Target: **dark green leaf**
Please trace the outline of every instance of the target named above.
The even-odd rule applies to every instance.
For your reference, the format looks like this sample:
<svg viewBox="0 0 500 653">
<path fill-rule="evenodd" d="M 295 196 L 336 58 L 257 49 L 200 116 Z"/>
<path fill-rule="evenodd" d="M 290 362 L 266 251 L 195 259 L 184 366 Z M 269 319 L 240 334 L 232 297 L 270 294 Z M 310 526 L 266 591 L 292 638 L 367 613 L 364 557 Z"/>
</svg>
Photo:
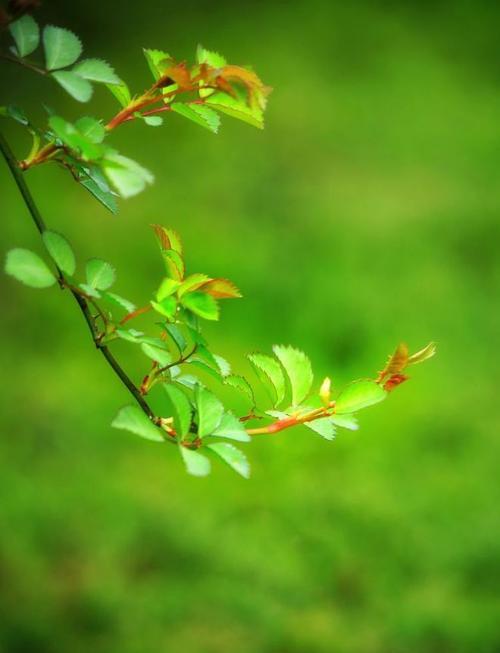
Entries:
<svg viewBox="0 0 500 653">
<path fill-rule="evenodd" d="M 68 66 L 75 62 L 82 52 L 82 46 L 80 41 L 76 35 L 70 31 L 66 29 L 49 25 L 44 28 L 43 35 L 43 39 L 45 51 L 46 66 L 48 70 L 54 70 Z"/>
<path fill-rule="evenodd" d="M 160 429 L 154 425 L 139 407 L 130 405 L 121 408 L 111 424 L 113 428 L 127 430 L 146 439 L 159 442 L 163 442 L 164 438 Z"/>
<path fill-rule="evenodd" d="M 40 38 L 40 31 L 38 25 L 31 15 L 26 14 L 9 25 L 9 29 L 15 42 L 18 55 L 22 58 L 32 53 L 38 46 Z"/>
<path fill-rule="evenodd" d="M 64 273 L 70 276 L 74 275 L 76 265 L 75 256 L 71 247 L 67 240 L 60 234 L 56 232 L 47 230 L 43 233 L 42 237 L 45 245 L 50 255 L 60 270 Z"/>
<path fill-rule="evenodd" d="M 177 326 L 167 323 L 163 325 L 165 329 L 175 343 L 176 347 L 178 348 L 179 354 L 182 354 L 186 347 L 186 341 L 181 331 Z"/>
<path fill-rule="evenodd" d="M 167 396 L 167 398 L 171 415 L 174 419 L 174 427 L 177 434 L 181 436 L 187 435 L 190 429 L 193 409 L 190 402 L 183 391 L 174 385 L 170 384 L 163 384 L 163 388 Z"/>
<path fill-rule="evenodd" d="M 6 258 L 5 269 L 6 273 L 27 285 L 34 288 L 44 288 L 52 286 L 56 283 L 56 279 L 43 260 L 37 255 L 29 250 L 17 248 L 9 251 Z"/>
</svg>

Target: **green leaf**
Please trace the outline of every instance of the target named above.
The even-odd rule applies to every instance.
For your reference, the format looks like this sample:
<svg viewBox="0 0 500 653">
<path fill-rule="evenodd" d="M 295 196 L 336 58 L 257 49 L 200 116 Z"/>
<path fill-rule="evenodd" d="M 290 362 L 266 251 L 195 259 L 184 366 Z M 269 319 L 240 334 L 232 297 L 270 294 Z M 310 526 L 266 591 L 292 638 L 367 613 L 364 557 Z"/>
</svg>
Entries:
<svg viewBox="0 0 500 653">
<path fill-rule="evenodd" d="M 158 80 L 163 74 L 166 69 L 170 66 L 171 58 L 169 54 L 163 51 L 156 49 L 143 49 L 143 52 L 147 61 L 149 68 L 155 80 Z"/>
<path fill-rule="evenodd" d="M 119 429 L 127 430 L 148 440 L 160 442 L 164 442 L 164 438 L 161 430 L 152 423 L 152 422 L 139 407 L 133 405 L 129 405 L 120 409 L 110 426 Z"/>
<path fill-rule="evenodd" d="M 301 351 L 288 346 L 274 346 L 273 351 L 286 372 L 290 383 L 292 404 L 294 406 L 298 406 L 306 397 L 309 393 L 313 382 L 313 375 L 309 358 Z"/>
<path fill-rule="evenodd" d="M 213 433 L 218 425 L 224 412 L 224 408 L 220 400 L 207 389 L 198 385 L 195 391 L 195 405 L 197 410 L 198 430 L 198 435 L 202 438 Z"/>
<path fill-rule="evenodd" d="M 335 428 L 330 417 L 322 418 L 312 421 L 303 423 L 308 428 L 314 431 L 320 435 L 327 440 L 333 440 L 335 437 Z"/>
<path fill-rule="evenodd" d="M 253 391 L 250 385 L 247 380 L 243 377 L 238 375 L 229 375 L 224 378 L 224 384 L 228 385 L 234 388 L 244 395 L 247 399 L 248 398 L 252 405 L 255 405 L 255 400 Z"/>
<path fill-rule="evenodd" d="M 205 456 L 194 450 L 189 449 L 179 444 L 179 449 L 188 473 L 194 476 L 203 477 L 208 475 L 211 470 L 211 464 L 209 459 Z"/>
<path fill-rule="evenodd" d="M 378 384 L 373 381 L 365 380 L 361 380 L 352 383 L 343 390 L 336 401 L 335 409 L 335 413 L 339 414 L 355 412 L 359 410 L 378 403 L 386 398 L 387 394 Z"/>
<path fill-rule="evenodd" d="M 156 362 L 162 367 L 169 365 L 172 361 L 172 357 L 170 353 L 166 348 L 165 344 L 157 338 L 158 342 L 154 344 L 144 342 L 141 344 L 141 348 L 146 355 L 151 359 Z"/>
<path fill-rule="evenodd" d="M 226 59 L 222 55 L 217 52 L 208 50 L 202 46 L 198 44 L 197 51 L 197 59 L 198 63 L 206 63 L 215 68 L 220 68 L 226 65 L 227 63 Z"/>
<path fill-rule="evenodd" d="M 101 296 L 100 292 L 88 284 L 82 283 L 80 283 L 79 286 L 85 293 L 87 296 L 95 298 L 100 300 Z"/>
<path fill-rule="evenodd" d="M 70 71 L 57 71 L 52 73 L 51 72 L 52 77 L 63 87 L 66 92 L 78 101 L 83 102 L 89 101 L 93 93 L 93 89 L 91 83 Z"/>
<path fill-rule="evenodd" d="M 113 194 L 114 193 L 103 191 L 102 188 L 93 180 L 89 178 L 87 179 L 79 179 L 79 183 L 85 188 L 104 206 L 114 214 L 117 214 L 118 209 L 115 197 Z"/>
<path fill-rule="evenodd" d="M 167 277 L 162 282 L 156 293 L 156 301 L 160 302 L 174 294 L 180 284 L 178 280 Z"/>
<path fill-rule="evenodd" d="M 167 323 L 163 325 L 165 329 L 174 342 L 177 348 L 178 348 L 179 354 L 182 354 L 185 349 L 187 344 L 184 336 L 181 331 L 177 326 Z"/>
<path fill-rule="evenodd" d="M 171 415 L 174 419 L 174 427 L 177 434 L 184 437 L 189 431 L 191 424 L 192 414 L 193 410 L 190 402 L 183 391 L 179 388 L 171 384 L 163 384 L 163 388 L 167 396 Z"/>
<path fill-rule="evenodd" d="M 79 62 L 73 69 L 74 72 L 81 77 L 87 80 L 112 85 L 121 85 L 121 80 L 115 73 L 111 65 L 104 60 L 96 59 L 86 59 Z"/>
<path fill-rule="evenodd" d="M 238 449 L 231 444 L 218 442 L 207 446 L 234 470 L 243 477 L 247 479 L 250 477 L 250 465 L 245 455 Z"/>
<path fill-rule="evenodd" d="M 198 316 L 208 320 L 219 320 L 219 309 L 217 301 L 213 297 L 202 292 L 194 291 L 185 294 L 182 299 L 182 304 Z"/>
<path fill-rule="evenodd" d="M 115 333 L 118 337 L 122 339 L 130 342 L 137 343 L 141 342 L 141 338 L 145 335 L 141 332 L 135 329 L 121 329 L 117 328 Z"/>
<path fill-rule="evenodd" d="M 204 362 L 199 360 L 190 360 L 185 364 L 198 369 L 207 374 L 219 382 L 222 382 L 222 378 L 219 371 L 208 365 Z"/>
<path fill-rule="evenodd" d="M 334 414 L 329 418 L 334 425 L 351 430 L 358 430 L 359 426 L 358 422 L 355 416 L 351 414 L 347 414 L 339 415 Z"/>
<path fill-rule="evenodd" d="M 23 111 L 18 107 L 14 105 L 8 105 L 0 107 L 0 116 L 13 119 L 20 124 L 24 126 L 29 126 L 29 121 Z"/>
<path fill-rule="evenodd" d="M 177 299 L 173 296 L 169 296 L 165 298 L 160 302 L 151 301 L 151 304 L 155 311 L 168 319 L 173 319 L 176 313 L 177 307 Z"/>
<path fill-rule="evenodd" d="M 38 46 L 40 39 L 40 31 L 38 25 L 31 15 L 26 14 L 8 26 L 16 45 L 18 55 L 22 58 L 32 53 Z"/>
<path fill-rule="evenodd" d="M 45 50 L 46 70 L 53 70 L 63 68 L 72 64 L 78 59 L 82 51 L 82 46 L 78 37 L 72 32 L 66 29 L 49 25 L 44 28 L 43 35 L 43 41 Z"/>
<path fill-rule="evenodd" d="M 409 356 L 408 361 L 408 365 L 417 364 L 425 361 L 434 356 L 436 352 L 436 345 L 433 341 L 421 350 Z"/>
<path fill-rule="evenodd" d="M 92 287 L 99 290 L 106 290 L 112 286 L 115 281 L 116 275 L 115 270 L 111 264 L 103 260 L 96 258 L 91 258 L 86 265 L 86 275 L 87 283 Z"/>
<path fill-rule="evenodd" d="M 115 188 L 122 197 L 127 198 L 131 197 L 139 193 L 145 188 L 147 184 L 152 184 L 154 180 L 153 174 L 134 161 L 117 153 L 110 153 L 106 157 L 102 165 L 105 174 Z"/>
<path fill-rule="evenodd" d="M 67 240 L 60 234 L 56 232 L 47 230 L 43 232 L 42 237 L 45 245 L 51 257 L 62 272 L 70 276 L 74 274 L 76 265 L 75 256 L 73 251 Z"/>
<path fill-rule="evenodd" d="M 213 354 L 213 357 L 221 373 L 222 377 L 228 377 L 231 373 L 231 365 L 226 359 L 221 356 L 217 354 Z"/>
<path fill-rule="evenodd" d="M 232 117 L 240 120 L 260 129 L 264 128 L 263 114 L 262 110 L 257 107 L 252 108 L 248 106 L 245 100 L 236 98 L 221 92 L 215 92 L 205 99 L 205 104 L 208 106 Z"/>
<path fill-rule="evenodd" d="M 136 306 L 130 301 L 114 293 L 108 292 L 103 293 L 103 298 L 120 307 L 124 309 L 127 313 L 131 313 L 136 310 Z"/>
<path fill-rule="evenodd" d="M 86 116 L 77 120 L 75 124 L 76 129 L 85 137 L 95 144 L 98 144 L 102 142 L 106 133 L 105 129 L 101 122 L 91 117 Z"/>
<path fill-rule="evenodd" d="M 158 127 L 156 126 L 161 126 L 163 123 L 163 118 L 159 116 L 143 116 L 143 119 L 145 123 L 149 126 Z"/>
<path fill-rule="evenodd" d="M 247 356 L 256 374 L 268 393 L 273 404 L 276 405 L 282 402 L 285 396 L 285 378 L 280 364 L 273 357 L 257 352 Z"/>
<path fill-rule="evenodd" d="M 35 288 L 45 288 L 53 285 L 57 282 L 55 277 L 42 259 L 37 255 L 29 250 L 19 248 L 10 250 L 7 254 L 5 266 L 5 272 L 28 286 Z"/>
<path fill-rule="evenodd" d="M 243 442 L 247 442 L 251 441 L 251 437 L 249 436 L 240 420 L 230 412 L 223 413 L 223 415 L 218 425 L 211 435 Z"/>
<path fill-rule="evenodd" d="M 115 97 L 118 101 L 121 106 L 125 107 L 129 105 L 131 101 L 131 94 L 129 89 L 126 83 L 120 80 L 120 84 L 106 84 L 106 86 Z"/>
<path fill-rule="evenodd" d="M 170 105 L 173 111 L 186 118 L 207 129 L 213 133 L 217 134 L 220 126 L 221 120 L 218 114 L 212 109 L 203 105 L 174 102 Z"/>
</svg>

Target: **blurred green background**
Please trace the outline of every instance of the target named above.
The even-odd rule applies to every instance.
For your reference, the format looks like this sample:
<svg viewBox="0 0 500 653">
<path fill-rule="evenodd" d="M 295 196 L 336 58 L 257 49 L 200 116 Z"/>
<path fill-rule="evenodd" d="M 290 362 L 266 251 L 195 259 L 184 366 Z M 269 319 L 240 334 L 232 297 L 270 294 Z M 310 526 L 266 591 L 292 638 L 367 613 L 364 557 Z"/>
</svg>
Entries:
<svg viewBox="0 0 500 653">
<path fill-rule="evenodd" d="M 142 653 L 150 651 L 197 653 L 492 653 L 500 650 L 500 571 L 498 365 L 500 243 L 500 5 L 488 2 L 190 2 L 47 2 L 36 17 L 75 30 L 83 39 L 87 56 L 104 56 L 137 91 L 150 80 L 140 48 L 153 46 L 190 60 L 198 42 L 224 53 L 231 62 L 252 65 L 273 89 L 263 133 L 227 118 L 218 137 L 173 114 L 159 131 L 132 123 L 112 136 L 118 148 L 156 173 L 155 187 L 122 205 L 117 218 L 106 212 L 61 170 L 43 165 L 26 177 L 49 224 L 68 235 L 81 256 L 106 257 L 118 266 L 117 291 L 140 303 L 157 284 L 162 269 L 148 224 L 159 221 L 182 232 L 191 269 L 231 277 L 244 291 L 245 300 L 224 303 L 221 323 L 207 330 L 214 348 L 245 372 L 244 352 L 289 342 L 310 353 L 318 378 L 329 372 L 337 385 L 377 370 L 398 341 L 406 340 L 414 350 L 433 338 L 439 345 L 439 357 L 422 367 L 385 403 L 362 415 L 359 433 L 342 432 L 332 444 L 303 429 L 253 441 L 247 449 L 254 477 L 247 482 L 219 464 L 205 481 L 188 477 L 173 452 L 108 427 L 114 413 L 129 397 L 93 348 L 74 302 L 57 290 L 35 291 L 2 276 L 1 363 L 3 373 L 0 466 L 0 653 Z M 42 120 L 42 100 L 70 120 L 86 112 L 107 118 L 116 110 L 113 98 L 100 88 L 89 109 L 76 104 L 46 80 L 1 63 L 1 103 L 14 102 Z M 0 164 L 2 251 L 14 246 L 42 248 L 4 162 Z M 29 145 L 20 129 L 2 124 L 20 157 Z M 143 369 L 124 344 L 119 349 L 137 379 Z"/>
</svg>

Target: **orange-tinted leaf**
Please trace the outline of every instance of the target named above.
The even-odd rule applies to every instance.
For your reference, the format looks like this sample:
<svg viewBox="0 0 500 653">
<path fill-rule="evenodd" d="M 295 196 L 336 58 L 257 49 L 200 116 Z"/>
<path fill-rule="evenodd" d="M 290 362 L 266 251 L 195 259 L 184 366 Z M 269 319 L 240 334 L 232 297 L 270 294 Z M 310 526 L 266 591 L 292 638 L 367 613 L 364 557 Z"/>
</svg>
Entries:
<svg viewBox="0 0 500 653">
<path fill-rule="evenodd" d="M 164 250 L 173 250 L 182 256 L 183 251 L 181 239 L 175 231 L 157 224 L 150 225 L 154 231 L 161 249 Z"/>
<path fill-rule="evenodd" d="M 242 295 L 238 288 L 229 280 L 221 278 L 214 279 L 211 279 L 205 283 L 199 286 L 199 290 L 208 294 L 215 298 L 240 298 Z"/>
<path fill-rule="evenodd" d="M 172 249 L 169 249 L 162 252 L 163 259 L 167 270 L 167 273 L 174 279 L 181 281 L 183 280 L 185 271 L 184 262 L 181 255 L 176 251 Z"/>
<path fill-rule="evenodd" d="M 378 378 L 379 382 L 392 375 L 400 373 L 404 370 L 408 363 L 409 350 L 406 343 L 400 343 L 393 354 L 389 358 L 385 367 L 379 374 Z"/>
<path fill-rule="evenodd" d="M 421 350 L 410 356 L 408 360 L 409 365 L 423 362 L 428 359 L 434 356 L 436 352 L 436 345 L 433 341 Z"/>
<path fill-rule="evenodd" d="M 178 288 L 178 294 L 181 298 L 185 293 L 189 291 L 193 291 L 198 289 L 205 283 L 212 280 L 208 276 L 202 273 L 196 273 L 188 276 Z"/>
<path fill-rule="evenodd" d="M 396 387 L 404 382 L 408 380 L 408 376 L 399 373 L 397 374 L 393 374 L 385 383 L 383 387 L 386 392 L 390 392 Z"/>
<path fill-rule="evenodd" d="M 166 69 L 163 76 L 168 79 L 174 81 L 178 86 L 181 91 L 183 90 L 190 89 L 192 86 L 191 74 L 185 63 L 183 62 L 170 67 Z"/>
</svg>

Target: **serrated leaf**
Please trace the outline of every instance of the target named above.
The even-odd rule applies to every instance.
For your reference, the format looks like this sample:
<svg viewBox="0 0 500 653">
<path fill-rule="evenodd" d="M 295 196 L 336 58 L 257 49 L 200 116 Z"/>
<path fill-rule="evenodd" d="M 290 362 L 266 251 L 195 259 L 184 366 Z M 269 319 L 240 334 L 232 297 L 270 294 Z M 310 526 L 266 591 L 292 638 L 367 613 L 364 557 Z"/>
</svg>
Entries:
<svg viewBox="0 0 500 653">
<path fill-rule="evenodd" d="M 387 394 L 378 384 L 373 381 L 365 380 L 361 380 L 352 383 L 343 390 L 336 401 L 335 410 L 335 414 L 352 413 L 378 403 L 386 398 Z"/>
<path fill-rule="evenodd" d="M 82 283 L 80 283 L 79 286 L 84 292 L 87 296 L 98 299 L 102 298 L 100 292 L 93 287 L 88 284 Z"/>
<path fill-rule="evenodd" d="M 143 52 L 151 72 L 156 82 L 163 74 L 170 64 L 171 58 L 169 54 L 163 51 L 156 49 L 143 49 Z"/>
<path fill-rule="evenodd" d="M 186 118 L 207 129 L 217 135 L 221 121 L 220 117 L 215 110 L 200 104 L 173 102 L 170 105 L 171 109 L 176 113 Z"/>
<path fill-rule="evenodd" d="M 207 448 L 211 449 L 215 453 L 234 470 L 243 477 L 247 479 L 250 477 L 250 465 L 245 455 L 238 449 L 231 444 L 218 442 L 219 443 L 209 444 Z"/>
<path fill-rule="evenodd" d="M 56 278 L 41 258 L 32 251 L 20 248 L 9 250 L 7 254 L 5 265 L 5 272 L 28 286 L 35 288 L 46 288 L 56 284 Z"/>
<path fill-rule="evenodd" d="M 49 25 L 44 28 L 43 35 L 43 40 L 45 51 L 46 68 L 50 71 L 66 67 L 74 63 L 80 57 L 82 50 L 82 46 L 78 37 L 72 32 L 66 29 Z"/>
<path fill-rule="evenodd" d="M 272 357 L 268 355 L 257 352 L 247 356 L 259 379 L 267 391 L 274 406 L 282 402 L 285 396 L 285 378 L 280 364 Z"/>
<path fill-rule="evenodd" d="M 160 442 L 164 442 L 164 438 L 160 429 L 154 425 L 138 406 L 129 405 L 120 409 L 110 426 L 119 429 L 127 430 L 148 440 Z"/>
<path fill-rule="evenodd" d="M 194 367 L 198 369 L 212 377 L 219 382 L 222 382 L 222 377 L 219 371 L 208 365 L 204 362 L 199 360 L 191 360 L 185 363 L 191 367 Z"/>
<path fill-rule="evenodd" d="M 102 164 L 103 171 L 111 183 L 122 197 L 127 198 L 131 197 L 141 192 L 148 184 L 152 184 L 154 180 L 154 175 L 134 161 L 117 153 L 108 153 Z"/>
<path fill-rule="evenodd" d="M 154 232 L 160 248 L 161 252 L 172 250 L 178 253 L 182 258 L 183 251 L 182 242 L 177 232 L 172 229 L 157 224 L 150 225 Z"/>
<path fill-rule="evenodd" d="M 118 208 L 114 194 L 110 191 L 105 191 L 94 180 L 89 177 L 85 178 L 79 178 L 79 183 L 85 188 L 106 208 L 114 214 L 117 214 Z"/>
<path fill-rule="evenodd" d="M 183 306 L 202 318 L 213 321 L 219 319 L 219 308 L 216 300 L 211 296 L 199 291 L 193 291 L 185 294 L 181 299 Z"/>
<path fill-rule="evenodd" d="M 177 302 L 176 298 L 172 296 L 169 296 L 164 298 L 161 302 L 157 302 L 151 301 L 151 305 L 155 311 L 167 318 L 171 319 L 175 316 L 177 308 Z"/>
<path fill-rule="evenodd" d="M 158 342 L 152 343 L 142 342 L 141 347 L 142 351 L 152 360 L 158 363 L 162 367 L 169 365 L 172 361 L 172 357 L 170 353 L 166 348 L 165 343 L 158 339 L 157 338 Z"/>
<path fill-rule="evenodd" d="M 91 83 L 71 71 L 57 71 L 50 74 L 64 89 L 70 95 L 79 102 L 85 102 L 89 101 L 93 93 L 93 89 Z"/>
<path fill-rule="evenodd" d="M 436 352 L 436 345 L 433 341 L 425 347 L 408 358 L 408 365 L 417 364 L 423 362 L 434 356 Z"/>
<path fill-rule="evenodd" d="M 75 273 L 76 262 L 74 253 L 66 238 L 57 232 L 47 230 L 43 232 L 42 237 L 45 245 L 51 257 L 61 271 L 67 275 L 71 276 Z"/>
<path fill-rule="evenodd" d="M 192 414 L 193 410 L 190 402 L 183 391 L 179 388 L 171 384 L 163 384 L 163 388 L 166 394 L 171 414 L 174 419 L 174 427 L 177 434 L 184 437 L 189 431 L 191 424 Z"/>
<path fill-rule="evenodd" d="M 103 60 L 93 58 L 80 61 L 73 69 L 74 72 L 81 77 L 87 80 L 110 85 L 118 85 L 122 84 L 121 79 L 116 74 L 110 64 Z"/>
<path fill-rule="evenodd" d="M 187 344 L 185 339 L 180 329 L 175 325 L 169 324 L 167 323 L 163 325 L 165 329 L 174 342 L 177 348 L 178 348 L 179 354 L 182 354 L 185 349 Z"/>
<path fill-rule="evenodd" d="M 131 94 L 129 89 L 126 83 L 121 80 L 119 84 L 106 84 L 106 86 L 118 101 L 121 106 L 125 107 L 129 105 L 131 101 Z"/>
<path fill-rule="evenodd" d="M 202 438 L 213 433 L 220 421 L 224 412 L 224 408 L 220 400 L 206 388 L 198 386 L 195 391 L 194 397 L 197 415 L 198 429 L 198 435 Z"/>
<path fill-rule="evenodd" d="M 219 369 L 222 376 L 223 377 L 227 377 L 231 372 L 231 366 L 229 362 L 221 356 L 217 354 L 213 354 L 213 356 Z"/>
<path fill-rule="evenodd" d="M 76 129 L 93 143 L 98 144 L 102 142 L 105 136 L 105 129 L 101 122 L 91 117 L 86 116 L 77 120 L 75 124 Z"/>
<path fill-rule="evenodd" d="M 191 291 L 196 290 L 205 283 L 211 279 L 208 276 L 202 273 L 196 273 L 190 275 L 182 281 L 178 288 L 178 294 L 180 298 L 187 292 Z"/>
<path fill-rule="evenodd" d="M 176 292 L 180 284 L 178 280 L 170 278 L 165 278 L 160 285 L 156 293 L 156 299 L 159 303 Z"/>
<path fill-rule="evenodd" d="M 251 441 L 251 437 L 249 436 L 240 420 L 230 412 L 223 413 L 223 415 L 218 425 L 211 435 L 237 441 L 246 442 Z"/>
<path fill-rule="evenodd" d="M 32 53 L 38 46 L 40 39 L 40 30 L 38 25 L 31 15 L 27 14 L 10 24 L 9 29 L 16 45 L 18 55 L 22 58 Z"/>
<path fill-rule="evenodd" d="M 131 313 L 136 310 L 136 306 L 130 301 L 115 293 L 108 292 L 104 292 L 103 295 L 104 298 L 110 301 L 114 304 L 124 309 L 127 313 Z"/>
<path fill-rule="evenodd" d="M 322 437 L 327 440 L 333 440 L 335 437 L 335 428 L 332 421 L 329 417 L 325 417 L 308 422 L 304 422 L 304 426 L 318 433 Z"/>
<path fill-rule="evenodd" d="M 354 415 L 350 414 L 345 414 L 339 415 L 335 414 L 330 417 L 330 419 L 334 425 L 354 431 L 359 429 L 359 425 L 357 419 Z"/>
<path fill-rule="evenodd" d="M 216 298 L 240 298 L 242 297 L 241 293 L 234 283 L 226 279 L 220 278 L 210 279 L 200 286 L 199 290 L 204 292 Z"/>
<path fill-rule="evenodd" d="M 255 400 L 253 391 L 250 385 L 247 380 L 243 377 L 238 375 L 229 375 L 224 378 L 224 384 L 228 385 L 234 388 L 247 397 L 254 406 Z"/>
<path fill-rule="evenodd" d="M 194 476 L 203 477 L 208 475 L 211 470 L 211 464 L 208 458 L 197 451 L 189 449 L 179 444 L 179 449 L 188 473 Z"/>
<path fill-rule="evenodd" d="M 262 110 L 257 107 L 252 108 L 247 105 L 244 99 L 238 99 L 221 92 L 215 92 L 205 99 L 205 104 L 212 108 L 249 124 L 260 129 L 264 128 L 263 114 Z"/>
<path fill-rule="evenodd" d="M 109 263 L 101 259 L 93 258 L 86 263 L 86 277 L 88 285 L 99 290 L 106 290 L 112 286 L 115 281 L 116 275 L 114 267 Z"/>
<path fill-rule="evenodd" d="M 285 370 L 290 383 L 292 406 L 298 406 L 306 398 L 310 391 L 313 381 L 313 375 L 310 361 L 308 357 L 301 351 L 289 346 L 281 346 L 275 345 L 272 350 Z"/>
</svg>

